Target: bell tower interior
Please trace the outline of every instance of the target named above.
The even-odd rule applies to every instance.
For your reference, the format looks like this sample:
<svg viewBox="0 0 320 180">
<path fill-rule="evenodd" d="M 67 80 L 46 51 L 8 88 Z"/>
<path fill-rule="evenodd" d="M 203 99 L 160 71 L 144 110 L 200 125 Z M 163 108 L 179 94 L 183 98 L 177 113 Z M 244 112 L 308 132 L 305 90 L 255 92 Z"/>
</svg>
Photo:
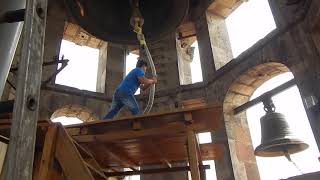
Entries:
<svg viewBox="0 0 320 180">
<path fill-rule="evenodd" d="M 320 178 L 320 109 L 320 75 L 320 0 L 181 0 L 110 0 L 106 1 L 90 0 L 13 0 L 9 2 L 0 2 L 0 93 L 0 161 L 1 179 L 54 180 L 98 179 L 153 180 L 264 180 L 268 179 L 311 180 Z M 148 78 L 156 77 L 158 82 L 145 91 L 140 90 L 134 96 L 142 113 L 136 116 L 132 115 L 129 109 L 124 108 L 114 119 L 102 120 L 111 107 L 115 92 L 123 80 L 136 65 L 138 58 L 149 62 L 144 76 Z M 270 28 L 259 34 L 256 28 L 268 24 Z M 245 15 L 240 23 L 240 8 Z M 264 85 L 269 83 L 270 87 L 260 90 Z M 280 97 L 288 96 L 286 100 L 276 100 Z M 284 79 L 274 80 L 281 75 Z M 270 16 L 263 15 L 267 10 Z M 289 92 L 295 91 L 291 97 Z M 282 160 L 271 161 L 277 158 Z"/>
</svg>

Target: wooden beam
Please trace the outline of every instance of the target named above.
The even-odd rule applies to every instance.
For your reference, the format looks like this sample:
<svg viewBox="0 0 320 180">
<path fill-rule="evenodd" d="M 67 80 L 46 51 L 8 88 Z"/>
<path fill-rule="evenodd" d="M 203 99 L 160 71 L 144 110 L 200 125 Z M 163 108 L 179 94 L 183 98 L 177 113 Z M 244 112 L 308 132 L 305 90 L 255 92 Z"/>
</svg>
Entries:
<svg viewBox="0 0 320 180">
<path fill-rule="evenodd" d="M 35 148 L 36 134 L 36 130 L 38 118 L 41 79 L 42 75 L 43 50 L 44 46 L 47 11 L 47 0 L 26 0 L 25 15 L 23 38 L 23 42 L 19 64 L 17 97 L 15 98 L 14 111 L 11 130 L 10 139 L 5 166 L 4 179 L 11 180 L 31 180 L 32 178 L 33 165 Z M 23 1 L 6 1 L 13 7 L 23 8 L 24 6 Z"/>
<path fill-rule="evenodd" d="M 153 139 L 149 140 L 145 140 L 147 141 L 145 142 L 148 147 L 150 148 L 150 152 L 154 153 L 156 156 L 160 158 L 160 161 L 168 167 L 171 168 L 172 166 L 170 162 L 165 158 L 165 154 L 158 148 L 160 147 L 156 147 L 153 141 Z"/>
<path fill-rule="evenodd" d="M 113 144 L 109 146 L 111 147 L 107 147 L 105 144 L 103 149 L 106 154 L 111 157 L 120 164 L 126 167 L 128 167 L 134 171 L 135 171 L 139 170 L 135 167 L 138 167 L 138 164 L 134 162 L 125 154 L 120 150 L 117 148 L 116 148 L 114 144 Z"/>
<path fill-rule="evenodd" d="M 192 113 L 191 112 L 187 112 L 185 113 L 184 114 L 184 120 L 188 123 L 193 123 Z"/>
<path fill-rule="evenodd" d="M 86 165 L 85 165 L 79 152 L 76 148 L 71 139 L 71 138 L 64 129 L 61 125 L 58 129 L 57 140 L 56 145 L 55 156 L 59 163 L 67 179 L 75 179 L 88 180 L 94 180 L 93 176 L 92 176 L 90 171 Z"/>
<path fill-rule="evenodd" d="M 199 139 L 197 134 L 195 134 L 196 148 L 198 156 L 198 162 L 200 167 L 203 166 L 201 151 L 200 145 L 199 143 Z M 206 176 L 205 171 L 204 169 L 200 169 L 200 176 L 201 180 L 206 180 Z"/>
<path fill-rule="evenodd" d="M 53 125 L 49 127 L 47 131 L 43 148 L 41 161 L 40 162 L 40 167 L 38 176 L 38 180 L 46 179 L 50 179 L 48 178 L 49 174 L 49 171 L 53 168 L 54 156 L 55 150 L 55 146 L 57 131 L 57 125 Z"/>
<path fill-rule="evenodd" d="M 238 114 L 255 105 L 261 102 L 265 99 L 267 98 L 271 98 L 273 96 L 282 92 L 295 85 L 296 85 L 296 83 L 295 79 L 292 79 L 275 88 L 267 92 L 266 92 L 258 97 L 246 103 L 241 105 L 242 106 L 237 107 L 233 110 L 234 114 Z"/>
<path fill-rule="evenodd" d="M 108 142 L 124 140 L 129 139 L 134 139 L 138 138 L 155 136 L 162 135 L 167 135 L 169 136 L 173 134 L 186 133 L 187 129 L 188 128 L 184 125 L 180 124 L 176 124 L 174 125 L 170 125 L 160 128 L 154 128 L 146 129 L 138 131 L 132 130 L 122 131 L 109 133 L 93 135 L 81 135 L 73 136 L 74 139 L 79 143 L 86 143 L 99 141 L 100 142 Z"/>
<path fill-rule="evenodd" d="M 105 171 L 105 175 L 108 177 L 112 177 L 127 176 L 137 175 L 148 174 L 166 173 L 171 172 L 188 171 L 190 171 L 190 167 L 188 166 L 184 167 L 180 167 L 164 168 L 154 169 L 150 169 L 135 171 L 116 172 L 109 172 Z M 209 165 L 205 165 L 201 167 L 198 168 L 203 169 L 210 169 L 210 167 Z"/>
<path fill-rule="evenodd" d="M 189 162 L 191 170 L 191 174 L 192 180 L 200 180 L 199 162 L 197 149 L 196 138 L 195 134 L 192 130 L 188 131 L 187 135 L 188 141 L 187 139 L 188 152 Z"/>
</svg>

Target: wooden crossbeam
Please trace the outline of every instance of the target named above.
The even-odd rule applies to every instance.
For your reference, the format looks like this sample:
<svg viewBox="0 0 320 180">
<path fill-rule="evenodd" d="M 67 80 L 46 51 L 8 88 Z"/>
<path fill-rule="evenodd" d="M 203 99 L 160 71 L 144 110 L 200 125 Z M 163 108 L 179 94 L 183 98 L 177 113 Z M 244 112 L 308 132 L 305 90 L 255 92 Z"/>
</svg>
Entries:
<svg viewBox="0 0 320 180">
<path fill-rule="evenodd" d="M 108 142 L 124 140 L 128 139 L 132 139 L 162 135 L 167 135 L 169 136 L 173 134 L 186 133 L 186 132 L 188 128 L 184 125 L 180 124 L 176 124 L 174 125 L 169 125 L 164 127 L 158 128 L 151 128 L 137 131 L 133 130 L 122 131 L 116 132 L 112 132 L 104 134 L 90 135 L 81 135 L 73 136 L 73 137 L 77 142 L 82 143 L 97 142 L 95 141 L 104 142 Z"/>
<path fill-rule="evenodd" d="M 76 148 L 71 139 L 63 127 L 59 127 L 58 130 L 56 146 L 55 156 L 61 166 L 64 173 L 68 180 L 69 179 L 73 179 L 90 180 L 94 180 L 94 179 L 88 168 L 84 163 L 79 152 Z"/>
<path fill-rule="evenodd" d="M 57 131 L 57 126 L 55 125 L 51 126 L 50 126 L 47 131 L 43 148 L 43 150 L 40 165 L 38 180 L 46 179 L 50 179 L 47 177 L 49 176 L 49 172 L 53 167 L 54 158 L 55 148 L 56 139 Z"/>
<path fill-rule="evenodd" d="M 170 172 L 188 171 L 190 171 L 190 167 L 188 166 L 184 166 L 186 167 L 176 167 L 168 168 L 150 169 L 136 171 L 132 171 L 116 172 L 105 172 L 105 175 L 108 177 L 127 176 L 137 175 L 148 174 L 167 173 Z M 210 169 L 210 165 L 205 165 L 201 167 L 198 168 L 203 169 Z"/>
<path fill-rule="evenodd" d="M 196 140 L 195 133 L 192 131 L 188 131 L 188 141 L 187 139 L 188 152 L 189 162 L 191 170 L 191 174 L 192 180 L 200 180 L 199 162 L 199 158 L 198 156 Z"/>
<path fill-rule="evenodd" d="M 138 167 L 138 164 L 137 164 L 131 160 L 130 159 L 129 157 L 120 150 L 113 145 L 111 144 L 108 148 L 105 144 L 104 147 L 105 148 L 103 148 L 106 154 L 111 157 L 120 164 L 126 167 L 128 167 L 134 171 L 135 171 L 139 170 L 135 167 Z"/>
<path fill-rule="evenodd" d="M 150 152 L 153 152 L 156 156 L 160 158 L 160 161 L 168 167 L 171 168 L 172 166 L 170 162 L 166 159 L 164 153 L 158 148 L 160 147 L 156 147 L 154 143 L 152 141 L 154 140 L 150 139 L 152 140 L 146 140 L 146 142 L 145 142 L 148 147 L 150 150 Z"/>
</svg>

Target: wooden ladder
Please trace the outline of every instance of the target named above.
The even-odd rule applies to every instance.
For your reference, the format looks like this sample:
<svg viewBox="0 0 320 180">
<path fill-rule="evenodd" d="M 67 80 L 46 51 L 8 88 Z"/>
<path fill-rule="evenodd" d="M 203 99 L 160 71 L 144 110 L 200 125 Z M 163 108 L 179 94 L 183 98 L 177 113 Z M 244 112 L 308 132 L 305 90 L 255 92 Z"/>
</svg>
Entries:
<svg viewBox="0 0 320 180">
<path fill-rule="evenodd" d="M 89 151 L 72 139 L 61 124 L 52 124 L 48 129 L 46 135 L 41 158 L 41 162 L 38 173 L 37 180 L 44 180 L 57 179 L 52 177 L 52 172 L 58 171 L 54 166 L 54 162 L 58 162 L 61 168 L 62 172 L 58 172 L 60 179 L 77 180 L 103 180 L 107 179 L 102 169 L 95 159 L 93 155 Z"/>
</svg>

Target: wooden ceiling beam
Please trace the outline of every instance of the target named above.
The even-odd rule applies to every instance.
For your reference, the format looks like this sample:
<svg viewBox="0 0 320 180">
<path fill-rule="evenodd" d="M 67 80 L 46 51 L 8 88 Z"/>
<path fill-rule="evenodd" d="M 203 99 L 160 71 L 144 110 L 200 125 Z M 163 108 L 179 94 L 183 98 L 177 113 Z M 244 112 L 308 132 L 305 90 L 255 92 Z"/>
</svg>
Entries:
<svg viewBox="0 0 320 180">
<path fill-rule="evenodd" d="M 133 130 L 122 131 L 116 132 L 112 132 L 103 134 L 89 135 L 77 135 L 72 137 L 79 143 L 87 143 L 99 141 L 100 142 L 110 142 L 123 140 L 130 139 L 135 139 L 139 138 L 155 136 L 159 136 L 159 135 L 163 136 L 165 135 L 170 136 L 174 134 L 183 134 L 187 132 L 188 127 L 183 124 L 173 124 L 175 125 L 170 125 L 159 128 L 151 128 L 137 131 Z M 190 126 L 191 128 L 195 128 L 195 126 Z"/>
<path fill-rule="evenodd" d="M 116 172 L 105 172 L 105 174 L 107 177 L 111 177 L 128 176 L 136 175 L 149 174 L 153 174 L 169 172 L 189 171 L 190 171 L 190 167 L 188 166 L 184 166 L 186 167 L 176 167 L 168 168 L 152 169 L 148 169 L 136 171 L 132 171 Z M 205 165 L 201 167 L 198 168 L 201 169 L 210 169 L 210 165 Z"/>
<path fill-rule="evenodd" d="M 154 140 L 152 138 L 151 140 L 147 140 L 146 143 L 146 147 L 147 145 L 150 149 L 150 151 L 148 151 L 154 153 L 158 158 L 159 156 L 160 161 L 168 167 L 170 168 L 172 167 L 171 163 L 166 159 L 168 158 L 165 158 L 165 153 L 161 151 L 162 150 L 158 147 L 156 147 L 155 143 L 151 142 Z"/>
<path fill-rule="evenodd" d="M 108 146 L 104 145 L 103 148 L 105 153 L 120 164 L 125 167 L 128 167 L 134 171 L 137 171 L 138 169 L 136 167 L 140 166 L 132 160 L 131 160 L 129 156 L 122 151 L 114 144 L 110 144 L 110 146 Z"/>
</svg>

